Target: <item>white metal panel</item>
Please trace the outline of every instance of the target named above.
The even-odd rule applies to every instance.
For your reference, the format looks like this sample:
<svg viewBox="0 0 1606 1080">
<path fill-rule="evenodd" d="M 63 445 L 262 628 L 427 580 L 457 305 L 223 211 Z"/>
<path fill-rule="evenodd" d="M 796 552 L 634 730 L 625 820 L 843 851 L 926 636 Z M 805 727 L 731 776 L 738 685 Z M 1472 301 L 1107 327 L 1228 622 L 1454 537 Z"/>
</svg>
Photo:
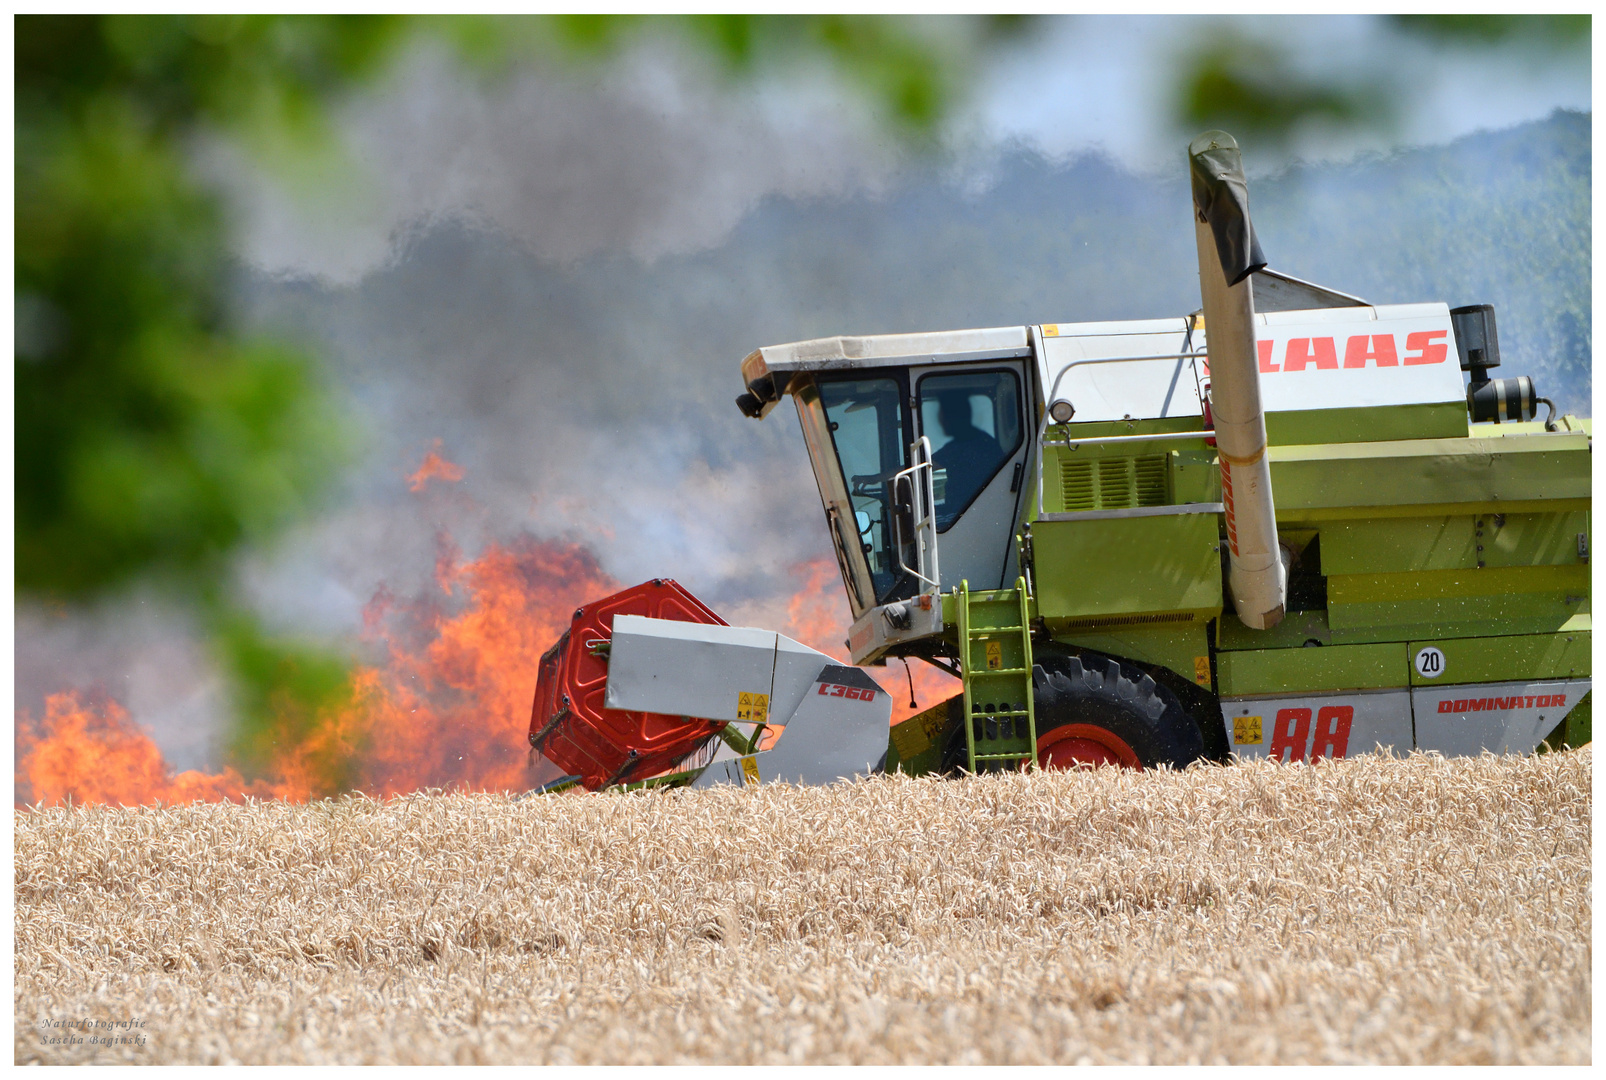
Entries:
<svg viewBox="0 0 1606 1080">
<path fill-rule="evenodd" d="M 907 612 L 909 625 L 903 628 L 894 627 L 887 621 L 887 605 L 872 608 L 852 624 L 847 642 L 850 656 L 855 664 L 865 664 L 869 658 L 881 655 L 889 645 L 940 634 L 943 627 L 940 602 L 929 593 L 896 605 Z"/>
<path fill-rule="evenodd" d="M 1263 401 L 1268 412 L 1428 403 L 1457 403 L 1465 400 L 1465 390 L 1447 304 L 1420 304 L 1258 314 L 1257 342 Z"/>
<path fill-rule="evenodd" d="M 1284 697 L 1226 698 L 1221 700 L 1221 711 L 1228 741 L 1234 754 L 1244 759 L 1265 759 L 1275 745 L 1280 761 L 1308 761 L 1320 757 L 1341 758 L 1382 749 L 1406 754 L 1412 747 L 1412 706 L 1410 690 L 1398 689 Z"/>
<path fill-rule="evenodd" d="M 731 721 L 738 719 L 739 700 L 742 693 L 771 696 L 778 634 L 752 628 L 700 624 L 620 614 L 614 618 L 605 707 Z"/>
<path fill-rule="evenodd" d="M 1540 741 L 1554 729 L 1591 688 L 1588 679 L 1440 686 L 1418 686 L 1412 692 L 1418 748 L 1450 755 L 1476 755 L 1483 752 L 1526 754 L 1536 749 Z"/>
<path fill-rule="evenodd" d="M 812 688 L 822 669 L 836 660 L 774 631 L 619 615 L 614 618 L 605 707 L 731 721 L 750 719 L 740 714 L 740 696 L 744 694 L 765 694 L 765 723 L 785 726 Z"/>
<path fill-rule="evenodd" d="M 1012 570 L 1015 562 L 1014 534 L 1021 489 L 1025 487 L 1025 468 L 1012 492 L 1016 466 L 1025 462 L 1030 443 L 1028 438 L 1017 453 L 1011 457 L 949 530 L 937 536 L 941 558 L 941 591 L 948 591 L 958 586 L 962 580 L 969 580 L 971 590 L 988 590 L 1013 586 Z"/>
<path fill-rule="evenodd" d="M 861 669 L 832 664 L 824 668 L 811 684 L 792 719 L 771 749 L 761 753 L 753 760 L 760 782 L 785 782 L 801 784 L 824 784 L 868 774 L 883 762 L 890 738 L 891 697 Z M 740 762 L 716 760 L 694 784 L 699 787 L 747 780 Z"/>
<path fill-rule="evenodd" d="M 775 747 L 757 760 L 762 779 L 807 784 L 827 783 L 870 773 L 884 758 L 889 745 L 892 699 L 863 669 L 836 665 L 826 666 L 803 699 Z"/>
<path fill-rule="evenodd" d="M 1261 313 L 1255 316 L 1263 405 L 1268 412 L 1464 401 L 1465 390 L 1447 304 L 1433 303 Z M 1068 397 L 1076 407 L 1076 422 L 1201 415 L 1191 361 L 1143 360 L 1130 363 L 1082 365 L 1063 375 L 1057 396 Z M 1174 355 L 1183 352 L 1187 320 L 1179 319 L 1043 325 L 1041 373 L 1045 394 L 1065 369 L 1077 360 L 1123 356 Z M 1206 350 L 1209 327 L 1199 327 L 1187 343 L 1190 353 Z M 1208 380 L 1208 365 L 1201 359 L 1199 373 Z"/>
<path fill-rule="evenodd" d="M 856 336 L 846 335 L 763 347 L 758 352 L 769 371 L 810 370 L 900 358 L 937 359 L 944 356 L 986 353 L 1009 353 L 1028 348 L 1027 329 L 1023 326 L 948 331 Z"/>
<path fill-rule="evenodd" d="M 769 712 L 769 723 L 773 725 L 787 725 L 813 687 L 822 670 L 828 665 L 836 663 L 832 658 L 778 633 L 772 693 Z"/>
<path fill-rule="evenodd" d="M 1145 360 L 1111 364 L 1077 364 L 1085 360 L 1119 357 L 1175 356 L 1183 351 L 1187 320 L 1173 319 L 1125 323 L 1066 324 L 1043 326 L 1043 393 L 1050 398 L 1067 398 L 1075 405 L 1075 422 L 1203 415 L 1192 361 L 1173 359 Z M 1200 339 L 1196 336 L 1189 351 L 1201 351 Z"/>
</svg>

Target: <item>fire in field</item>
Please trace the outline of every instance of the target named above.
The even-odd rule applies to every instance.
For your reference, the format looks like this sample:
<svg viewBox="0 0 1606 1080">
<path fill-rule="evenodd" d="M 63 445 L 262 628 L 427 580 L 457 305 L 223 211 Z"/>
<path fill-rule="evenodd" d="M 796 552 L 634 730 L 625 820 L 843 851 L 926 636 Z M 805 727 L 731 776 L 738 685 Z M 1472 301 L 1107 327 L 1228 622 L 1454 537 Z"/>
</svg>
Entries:
<svg viewBox="0 0 1606 1080">
<path fill-rule="evenodd" d="M 620 588 L 582 542 L 528 538 L 490 544 L 475 558 L 465 558 L 448 536 L 441 536 L 432 588 L 406 599 L 381 589 L 364 610 L 365 631 L 383 647 L 385 663 L 355 668 L 339 704 L 317 715 L 298 742 L 278 747 L 262 775 L 246 776 L 235 770 L 171 772 L 155 742 L 116 700 L 68 689 L 48 697 L 43 715 L 19 714 L 16 730 L 15 803 L 19 806 L 65 803 L 134 806 L 252 798 L 299 801 L 336 794 L 327 777 L 348 777 L 347 789 L 382 797 L 430 788 L 485 792 L 524 791 L 554 772 L 529 754 L 526 738 L 538 659 L 567 628 L 575 607 Z M 792 568 L 797 588 L 787 604 L 787 633 L 823 651 L 840 656 L 848 624 L 834 564 L 820 559 Z M 954 679 L 918 663 L 907 672 L 899 665 L 875 672 L 894 699 L 894 723 L 912 715 L 911 699 L 928 706 L 953 694 Z M 465 470 L 441 456 L 438 439 L 408 479 L 410 491 L 423 492 L 431 481 L 459 482 Z"/>
</svg>

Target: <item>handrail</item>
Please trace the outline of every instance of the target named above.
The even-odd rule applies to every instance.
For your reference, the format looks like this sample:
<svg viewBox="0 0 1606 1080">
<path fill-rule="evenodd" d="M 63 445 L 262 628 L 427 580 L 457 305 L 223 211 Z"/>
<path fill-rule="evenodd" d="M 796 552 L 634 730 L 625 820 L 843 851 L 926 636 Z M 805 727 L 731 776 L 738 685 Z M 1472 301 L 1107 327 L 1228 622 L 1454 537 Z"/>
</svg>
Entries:
<svg viewBox="0 0 1606 1080">
<path fill-rule="evenodd" d="M 924 515 L 917 518 L 915 525 L 915 535 L 910 538 L 916 549 L 916 560 L 921 569 L 910 568 L 903 562 L 901 537 L 894 536 L 894 554 L 899 569 L 928 584 L 933 592 L 940 591 L 935 520 L 934 468 L 931 445 L 928 437 L 920 436 L 910 448 L 919 452 L 920 460 L 909 467 L 895 473 L 892 478 L 894 504 L 893 521 L 897 521 L 896 501 L 897 481 L 904 476 L 924 471 L 925 483 L 920 489 L 920 500 L 924 505 Z M 927 569 L 927 553 L 930 557 L 930 578 L 920 571 Z M 911 494 L 919 482 L 911 481 Z M 925 536 L 929 529 L 929 542 Z"/>
<path fill-rule="evenodd" d="M 1080 359 L 1071 361 L 1057 373 L 1044 402 L 1044 412 L 1037 434 L 1035 454 L 1037 481 L 1037 513 L 1043 513 L 1044 476 L 1043 451 L 1047 430 L 1052 419 L 1048 409 L 1056 399 L 1060 382 L 1071 369 L 1083 365 L 1163 360 L 1183 360 L 1209 357 L 1206 350 L 1163 354 Z M 1194 437 L 1207 437 L 1214 434 L 1210 432 L 1175 433 L 1151 436 L 1119 436 L 1105 437 L 1096 441 L 1104 441 Z M 1067 443 L 1055 442 L 1047 445 L 1072 445 Z M 1093 437 L 1077 442 L 1094 442 Z"/>
<path fill-rule="evenodd" d="M 1083 444 L 1100 444 L 1118 442 L 1152 441 L 1214 438 L 1216 431 L 1212 428 L 1195 431 L 1105 436 L 1095 436 L 1078 439 L 1043 440 L 1041 445 L 1065 446 L 1075 448 Z"/>
</svg>

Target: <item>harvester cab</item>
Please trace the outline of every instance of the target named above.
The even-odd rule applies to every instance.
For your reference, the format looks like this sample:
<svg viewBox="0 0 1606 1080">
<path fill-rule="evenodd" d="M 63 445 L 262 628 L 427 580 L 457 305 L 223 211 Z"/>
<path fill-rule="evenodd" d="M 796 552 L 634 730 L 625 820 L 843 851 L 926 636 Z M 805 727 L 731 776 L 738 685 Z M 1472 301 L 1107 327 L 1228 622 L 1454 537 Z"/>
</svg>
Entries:
<svg viewBox="0 0 1606 1080">
<path fill-rule="evenodd" d="M 1312 761 L 1370 751 L 1530 752 L 1541 744 L 1588 742 L 1590 423 L 1549 407 L 1527 377 L 1490 379 L 1500 355 L 1493 308 L 1432 302 L 1380 305 L 1271 270 L 1250 220 L 1247 185 L 1232 137 L 1211 131 L 1189 145 L 1201 309 L 1167 318 L 829 338 L 759 348 L 742 361 L 741 412 L 758 420 L 793 398 L 853 619 L 846 647 L 855 666 L 920 657 L 962 680 L 957 696 L 892 728 L 876 767 L 919 773 L 1111 764 L 1142 768 L 1240 756 Z M 874 740 L 863 719 L 833 719 L 829 707 L 797 730 L 838 732 L 861 758 Z M 662 686 L 680 676 L 664 667 L 623 672 L 616 657 L 607 682 Z M 707 780 L 687 742 L 664 776 Z M 531 735 L 575 723 L 538 698 Z M 705 748 L 714 737 L 680 715 Z M 707 671 L 726 670 L 734 660 L 711 655 Z M 839 761 L 822 778 L 851 772 Z"/>
<path fill-rule="evenodd" d="M 762 407 L 751 392 L 742 402 L 751 415 L 762 415 L 785 393 L 793 394 L 855 623 L 854 663 L 876 660 L 894 646 L 934 641 L 941 629 L 939 597 L 967 580 L 979 588 L 1000 589 L 1018 573 L 1018 554 L 1011 540 L 1019 520 L 1035 446 L 1029 409 L 1037 376 L 1029 328 L 1015 327 L 948 333 L 826 339 L 758 350 L 743 362 L 746 384 L 768 390 Z"/>
</svg>

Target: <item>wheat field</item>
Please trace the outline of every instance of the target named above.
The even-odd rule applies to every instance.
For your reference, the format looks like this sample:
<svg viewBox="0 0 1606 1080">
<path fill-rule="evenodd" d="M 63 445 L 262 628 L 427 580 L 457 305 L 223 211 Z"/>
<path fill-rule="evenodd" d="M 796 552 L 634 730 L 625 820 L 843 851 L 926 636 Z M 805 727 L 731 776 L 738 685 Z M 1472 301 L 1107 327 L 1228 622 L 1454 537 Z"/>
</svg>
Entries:
<svg viewBox="0 0 1606 1080">
<path fill-rule="evenodd" d="M 1590 1058 L 1590 749 L 1525 758 L 1368 758 L 1308 765 L 1263 764 L 1144 774 L 1116 771 L 926 780 L 889 777 L 822 788 L 768 787 L 626 795 L 420 795 L 381 802 L 357 796 L 313 803 L 199 804 L 167 809 L 61 808 L 16 812 L 15 1060 L 20 1063 L 517 1063 L 1588 1062 Z"/>
</svg>

